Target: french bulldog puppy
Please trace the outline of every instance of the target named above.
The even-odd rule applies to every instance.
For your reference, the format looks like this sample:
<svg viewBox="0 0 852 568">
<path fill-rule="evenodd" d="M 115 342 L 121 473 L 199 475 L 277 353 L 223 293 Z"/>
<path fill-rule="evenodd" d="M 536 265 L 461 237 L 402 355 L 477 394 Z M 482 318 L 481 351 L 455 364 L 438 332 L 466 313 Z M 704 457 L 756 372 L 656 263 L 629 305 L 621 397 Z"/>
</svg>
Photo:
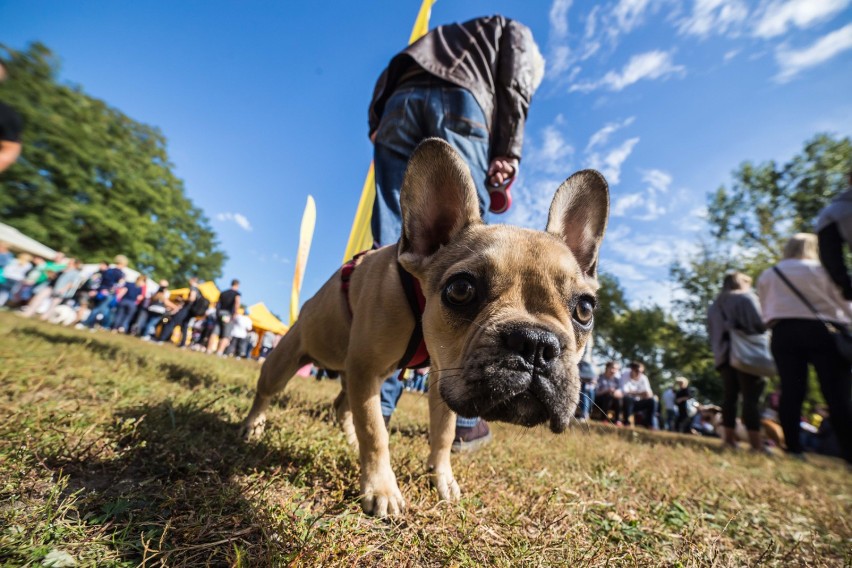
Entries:
<svg viewBox="0 0 852 568">
<path fill-rule="evenodd" d="M 598 253 L 607 223 L 609 204 L 608 184 L 600 173 L 589 169 L 571 175 L 555 192 L 545 232 L 503 225 L 485 225 L 480 218 L 476 189 L 466 163 L 449 144 L 437 138 L 421 142 L 409 161 L 401 190 L 402 236 L 398 244 L 367 253 L 351 274 L 347 295 L 343 293 L 340 270 L 304 305 L 299 318 L 262 366 L 254 403 L 240 430 L 246 440 L 263 432 L 267 407 L 300 367 L 309 363 L 341 373 L 343 389 L 335 404 L 345 434 L 360 453 L 362 509 L 377 517 L 400 514 L 406 506 L 389 460 L 388 434 L 380 409 L 380 386 L 398 367 L 416 322 L 402 289 L 397 263 L 420 281 L 426 301 L 421 326 L 431 358 L 429 400 L 430 420 L 428 469 L 440 499 L 454 501 L 461 495 L 449 461 L 456 414 L 531 426 L 546 423 L 555 434 L 567 429 L 579 397 L 578 361 L 592 329 L 596 302 Z"/>
</svg>

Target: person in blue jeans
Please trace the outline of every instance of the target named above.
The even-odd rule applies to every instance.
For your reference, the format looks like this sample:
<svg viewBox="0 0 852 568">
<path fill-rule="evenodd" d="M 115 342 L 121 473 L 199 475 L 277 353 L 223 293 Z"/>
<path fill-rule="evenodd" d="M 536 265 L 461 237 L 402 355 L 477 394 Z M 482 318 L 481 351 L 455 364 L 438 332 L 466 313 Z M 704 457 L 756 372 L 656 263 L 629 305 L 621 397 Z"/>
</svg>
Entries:
<svg viewBox="0 0 852 568">
<path fill-rule="evenodd" d="M 119 255 L 114 258 L 115 266 L 102 271 L 99 285 L 94 296 L 94 307 L 86 320 L 82 325 L 89 328 L 93 328 L 97 324 L 109 329 L 112 317 L 112 312 L 115 305 L 115 297 L 116 291 L 120 283 L 125 277 L 124 269 L 127 267 L 128 261 L 124 255 Z"/>
<path fill-rule="evenodd" d="M 532 96 L 543 78 L 544 61 L 528 27 L 515 21 L 497 15 L 438 27 L 393 57 L 377 81 L 369 111 L 370 138 L 374 143 L 376 195 L 371 222 L 375 248 L 396 243 L 401 235 L 400 191 L 407 162 L 417 145 L 426 138 L 437 137 L 449 142 L 467 163 L 476 185 L 481 216 L 487 222 L 487 212 L 504 213 L 512 203 L 508 187 L 516 177 L 522 148 L 524 126 Z M 492 439 L 487 423 L 475 417 L 458 417 L 453 452 L 474 450 Z M 388 423 L 404 388 L 397 372 L 385 381 L 381 390 L 382 413 Z"/>
</svg>

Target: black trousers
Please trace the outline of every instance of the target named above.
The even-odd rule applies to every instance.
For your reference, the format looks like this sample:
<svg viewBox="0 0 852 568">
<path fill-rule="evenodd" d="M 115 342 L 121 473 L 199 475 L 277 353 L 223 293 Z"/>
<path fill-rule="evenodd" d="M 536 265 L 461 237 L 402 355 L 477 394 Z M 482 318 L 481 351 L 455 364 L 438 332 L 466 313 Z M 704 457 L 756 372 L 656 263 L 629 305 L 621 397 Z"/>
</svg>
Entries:
<svg viewBox="0 0 852 568">
<path fill-rule="evenodd" d="M 718 369 L 723 381 L 723 388 L 724 392 L 722 405 L 723 425 L 727 428 L 736 428 L 737 407 L 740 394 L 742 398 L 742 418 L 747 431 L 761 431 L 761 422 L 759 405 L 761 397 L 766 385 L 766 378 L 749 374 L 736 369 L 727 364 Z"/>
<path fill-rule="evenodd" d="M 800 420 L 802 404 L 807 394 L 808 365 L 813 365 L 818 377 L 821 390 L 829 409 L 831 425 L 836 432 L 843 459 L 852 464 L 852 365 L 841 356 L 825 326 L 817 320 L 803 319 L 780 319 L 773 328 L 771 349 L 777 365 L 781 382 L 781 393 L 779 415 L 788 451 L 798 453 L 803 451 L 800 441 Z"/>
<path fill-rule="evenodd" d="M 181 347 L 185 346 L 188 330 L 188 326 L 192 319 L 189 314 L 189 306 L 181 308 L 176 314 L 175 313 L 163 327 L 159 336 L 159 341 L 170 341 L 175 327 L 180 326 L 181 331 L 181 335 L 178 346 Z"/>
</svg>

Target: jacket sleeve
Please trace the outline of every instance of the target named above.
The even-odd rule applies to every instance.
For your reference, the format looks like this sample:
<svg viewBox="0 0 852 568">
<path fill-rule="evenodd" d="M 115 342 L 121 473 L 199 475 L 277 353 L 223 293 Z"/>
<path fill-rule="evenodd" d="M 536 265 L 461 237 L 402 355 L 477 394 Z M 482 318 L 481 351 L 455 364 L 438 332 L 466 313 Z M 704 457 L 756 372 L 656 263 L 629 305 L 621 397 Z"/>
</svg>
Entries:
<svg viewBox="0 0 852 568">
<path fill-rule="evenodd" d="M 737 327 L 747 334 L 751 335 L 764 333 L 766 328 L 762 320 L 759 301 L 753 293 L 742 294 L 743 299 L 738 307 L 737 313 L 738 317 Z"/>
<path fill-rule="evenodd" d="M 844 262 L 843 249 L 843 239 L 840 233 L 837 223 L 831 223 L 818 232 L 819 254 L 822 263 L 832 280 L 837 284 L 846 300 L 852 300 L 852 282 Z"/>
<path fill-rule="evenodd" d="M 531 99 L 543 76 L 544 61 L 529 29 L 522 24 L 508 19 L 499 41 L 496 79 L 495 84 L 495 100 L 496 104 L 491 145 L 491 157 L 503 156 L 516 158 L 520 161 L 523 142 L 523 133 Z"/>
<path fill-rule="evenodd" d="M 368 115 L 368 120 L 369 128 L 368 135 L 371 136 L 378 128 L 381 119 L 382 109 L 379 108 L 379 100 L 381 99 L 386 87 L 388 72 L 388 68 L 385 68 L 379 77 L 374 88 L 374 92 L 369 106 Z"/>
</svg>

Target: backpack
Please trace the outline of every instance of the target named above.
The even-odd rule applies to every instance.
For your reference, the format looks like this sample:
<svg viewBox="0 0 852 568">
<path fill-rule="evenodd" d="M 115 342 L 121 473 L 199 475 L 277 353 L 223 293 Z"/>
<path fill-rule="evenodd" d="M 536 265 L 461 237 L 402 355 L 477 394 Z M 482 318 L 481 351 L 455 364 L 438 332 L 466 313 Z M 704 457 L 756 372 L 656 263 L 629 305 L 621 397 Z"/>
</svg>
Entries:
<svg viewBox="0 0 852 568">
<path fill-rule="evenodd" d="M 196 299 L 192 303 L 189 310 L 189 316 L 196 317 L 203 316 L 206 312 L 211 303 L 198 292 Z"/>
</svg>

